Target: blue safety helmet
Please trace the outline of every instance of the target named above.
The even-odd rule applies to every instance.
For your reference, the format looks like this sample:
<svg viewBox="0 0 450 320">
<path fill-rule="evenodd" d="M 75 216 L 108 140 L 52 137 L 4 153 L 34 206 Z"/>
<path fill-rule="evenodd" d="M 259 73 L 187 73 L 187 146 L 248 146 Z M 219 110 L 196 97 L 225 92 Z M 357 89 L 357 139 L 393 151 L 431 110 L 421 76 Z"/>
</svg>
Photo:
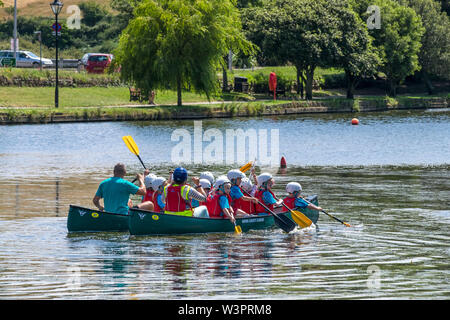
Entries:
<svg viewBox="0 0 450 320">
<path fill-rule="evenodd" d="M 186 169 L 182 167 L 178 167 L 180 168 L 176 168 L 173 173 L 173 180 L 177 183 L 182 183 L 186 181 L 188 177 L 188 173 Z"/>
</svg>

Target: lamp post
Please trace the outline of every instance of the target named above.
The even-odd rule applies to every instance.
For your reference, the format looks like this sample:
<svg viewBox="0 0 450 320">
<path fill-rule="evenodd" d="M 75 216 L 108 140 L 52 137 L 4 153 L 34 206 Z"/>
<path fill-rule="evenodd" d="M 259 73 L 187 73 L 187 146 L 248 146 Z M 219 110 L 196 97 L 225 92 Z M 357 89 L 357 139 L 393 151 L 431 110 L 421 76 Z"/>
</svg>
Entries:
<svg viewBox="0 0 450 320">
<path fill-rule="evenodd" d="M 55 108 L 58 108 L 59 103 L 58 86 L 58 14 L 60 13 L 63 6 L 63 3 L 58 0 L 54 0 L 54 2 L 50 4 L 52 10 L 55 16 L 55 33 L 56 53 L 56 76 L 55 97 Z"/>
</svg>

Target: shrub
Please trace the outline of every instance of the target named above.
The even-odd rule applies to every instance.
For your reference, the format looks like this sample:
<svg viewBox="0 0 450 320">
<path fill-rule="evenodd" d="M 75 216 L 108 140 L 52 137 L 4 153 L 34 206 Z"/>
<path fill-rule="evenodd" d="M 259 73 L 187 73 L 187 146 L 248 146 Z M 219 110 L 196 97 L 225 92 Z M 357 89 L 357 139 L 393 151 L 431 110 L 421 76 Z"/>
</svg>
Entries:
<svg viewBox="0 0 450 320">
<path fill-rule="evenodd" d="M 263 72 L 259 72 L 252 76 L 248 76 L 248 80 L 254 93 L 269 93 L 269 75 Z M 277 87 L 286 89 L 289 93 L 294 82 L 293 80 L 289 78 L 282 74 L 277 74 Z"/>
</svg>

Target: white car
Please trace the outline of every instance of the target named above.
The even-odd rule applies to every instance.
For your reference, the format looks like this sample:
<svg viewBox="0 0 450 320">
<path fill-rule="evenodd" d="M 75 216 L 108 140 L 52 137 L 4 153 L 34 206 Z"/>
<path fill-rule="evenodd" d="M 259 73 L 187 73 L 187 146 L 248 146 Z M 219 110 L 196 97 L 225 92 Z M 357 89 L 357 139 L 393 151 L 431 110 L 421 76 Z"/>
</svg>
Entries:
<svg viewBox="0 0 450 320">
<path fill-rule="evenodd" d="M 40 57 L 29 51 L 17 51 L 17 56 L 16 67 L 30 67 L 39 68 L 40 64 Z M 14 51 L 10 50 L 1 50 L 0 53 L 0 59 L 5 58 L 13 58 L 14 56 Z M 53 66 L 53 64 L 52 60 L 44 58 L 42 58 L 42 66 L 45 67 L 49 67 Z"/>
</svg>

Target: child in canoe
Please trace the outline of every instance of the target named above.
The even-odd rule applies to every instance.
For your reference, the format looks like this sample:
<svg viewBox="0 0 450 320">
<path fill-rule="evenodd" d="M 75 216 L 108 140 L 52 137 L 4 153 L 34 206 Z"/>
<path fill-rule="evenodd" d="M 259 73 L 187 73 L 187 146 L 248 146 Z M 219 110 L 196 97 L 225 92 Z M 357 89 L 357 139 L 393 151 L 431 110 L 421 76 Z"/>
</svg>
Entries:
<svg viewBox="0 0 450 320">
<path fill-rule="evenodd" d="M 254 203 L 254 204 L 258 203 L 258 199 L 243 194 L 241 187 L 242 179 L 246 178 L 244 173 L 237 169 L 232 170 L 228 171 L 227 178 L 230 180 L 231 184 L 230 194 L 231 198 L 231 204 L 234 210 L 245 214 L 250 212 L 243 209 L 248 209 L 248 203 Z"/>
<path fill-rule="evenodd" d="M 231 199 L 231 204 L 233 208 L 237 213 L 244 214 L 249 214 L 254 212 L 251 205 L 259 202 L 257 198 L 245 195 L 244 194 L 241 188 L 242 179 L 246 178 L 244 173 L 237 169 L 233 169 L 228 172 L 227 177 L 231 183 L 230 193 Z"/>
<path fill-rule="evenodd" d="M 246 177 L 242 179 L 241 184 L 240 186 L 243 191 L 247 192 L 250 196 L 254 197 L 255 194 L 257 190 L 257 186 L 253 184 L 249 178 Z M 245 201 L 247 202 L 242 201 L 241 204 L 242 205 L 241 209 L 249 214 L 256 214 L 256 206 L 257 200 L 256 203 L 255 203 L 251 201 Z"/>
<path fill-rule="evenodd" d="M 208 195 L 211 189 L 211 184 L 209 180 L 205 179 L 200 179 L 199 182 L 199 186 L 201 186 L 205 192 L 206 196 Z M 193 199 L 192 198 L 191 203 L 192 208 L 196 208 L 200 206 L 204 206 L 206 204 L 205 202 L 201 202 L 195 199 Z"/>
<path fill-rule="evenodd" d="M 216 181 L 214 185 L 215 191 L 211 192 L 208 196 L 206 201 L 206 205 L 208 212 L 210 218 L 226 218 L 230 219 L 232 223 L 235 223 L 235 217 L 239 217 L 248 216 L 248 215 L 240 210 L 235 211 L 230 204 L 231 202 L 230 192 L 231 188 L 231 183 L 226 176 L 220 176 Z"/>
<path fill-rule="evenodd" d="M 289 195 L 287 197 L 283 199 L 284 204 L 291 209 L 294 210 L 298 208 L 302 209 L 307 208 L 315 210 L 320 211 L 323 209 L 313 204 L 308 203 L 302 198 L 301 194 L 302 188 L 300 184 L 296 182 L 289 182 L 286 186 L 286 191 Z M 283 211 L 288 211 L 288 209 L 286 209 L 283 205 Z"/>
<path fill-rule="evenodd" d="M 157 177 L 155 174 L 151 174 L 151 173 L 147 175 L 146 175 L 144 179 L 144 183 L 146 188 L 146 193 L 144 197 L 143 198 L 142 202 L 150 201 L 154 202 L 152 200 L 154 191 L 152 187 L 152 184 L 153 180 Z M 147 169 L 146 173 L 148 171 Z"/>
<path fill-rule="evenodd" d="M 214 175 L 210 172 L 203 172 L 199 175 L 199 179 L 205 179 L 209 181 L 210 182 L 210 186 L 213 186 L 214 182 Z"/>
<path fill-rule="evenodd" d="M 273 212 L 274 206 L 280 206 L 283 201 L 278 199 L 272 191 L 272 188 L 275 184 L 273 177 L 270 173 L 262 173 L 257 177 L 258 185 L 258 189 L 255 194 L 255 197 L 259 200 L 256 206 L 256 213 L 259 215 L 270 214 L 272 210 Z"/>
<path fill-rule="evenodd" d="M 152 182 L 152 189 L 154 190 L 152 198 L 152 201 L 154 205 L 154 211 L 160 213 L 158 212 L 164 213 L 165 203 L 162 199 L 162 195 L 166 184 L 166 179 L 163 177 L 156 177 Z"/>
</svg>

